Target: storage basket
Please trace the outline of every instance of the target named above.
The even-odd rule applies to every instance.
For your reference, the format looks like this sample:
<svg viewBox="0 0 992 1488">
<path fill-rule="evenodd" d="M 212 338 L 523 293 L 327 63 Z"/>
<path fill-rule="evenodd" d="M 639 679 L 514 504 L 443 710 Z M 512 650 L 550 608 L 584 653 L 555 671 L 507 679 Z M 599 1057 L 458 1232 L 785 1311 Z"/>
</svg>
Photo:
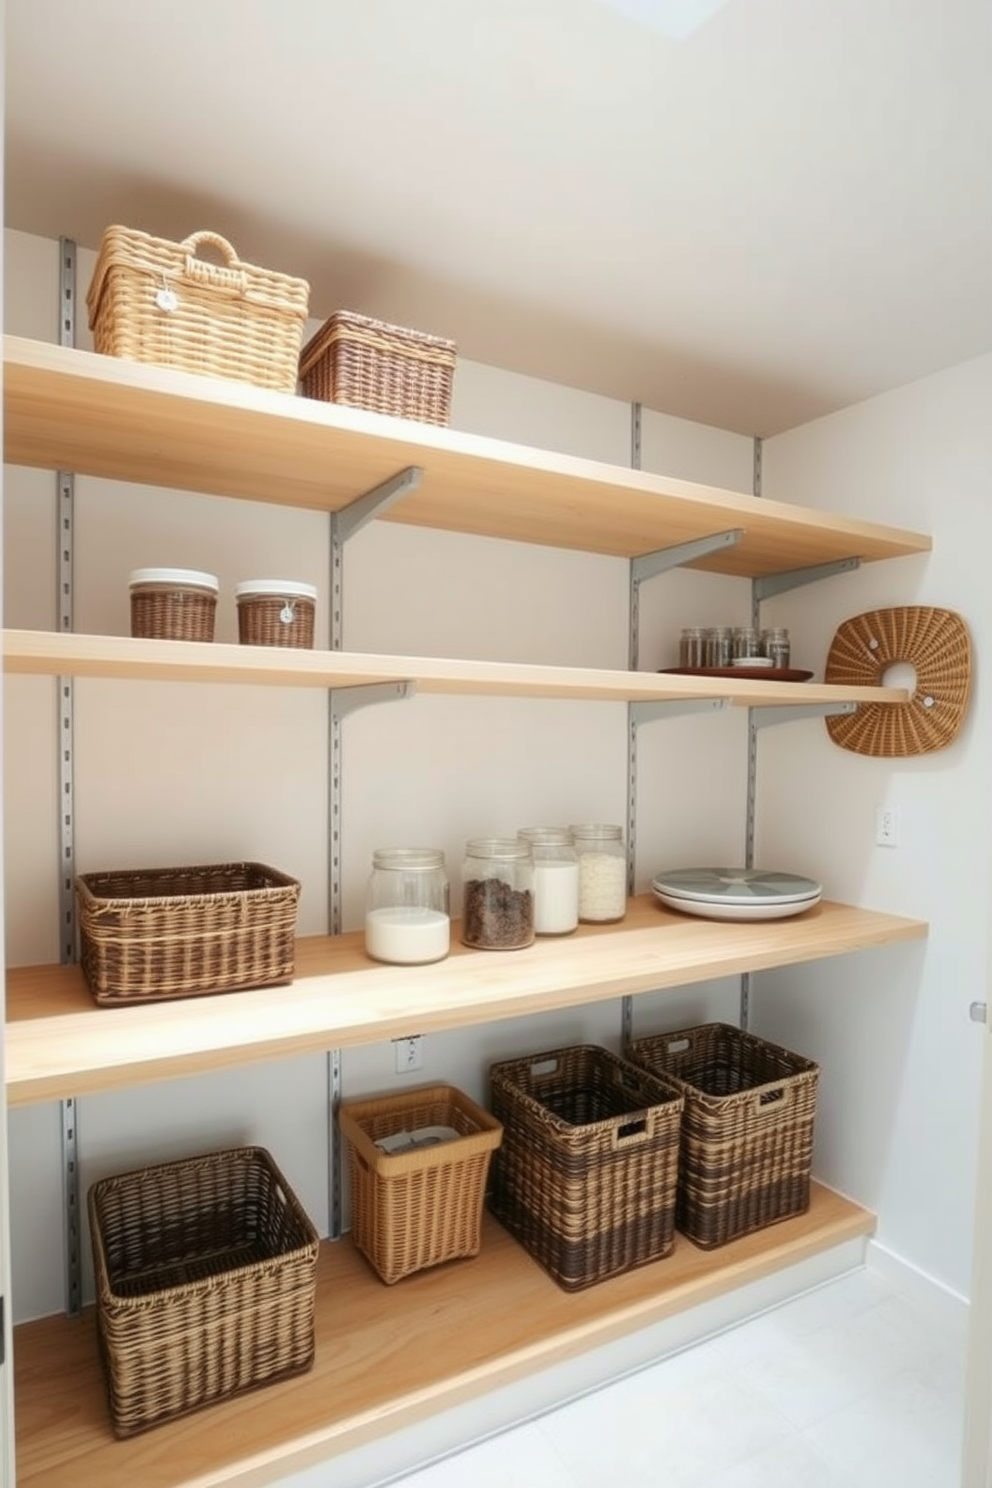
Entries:
<svg viewBox="0 0 992 1488">
<path fill-rule="evenodd" d="M 628 1056 L 641 1066 L 674 1083 L 685 1094 L 676 1226 L 698 1246 L 710 1249 L 806 1210 L 809 1206 L 814 1124 L 819 1070 L 814 1062 L 730 1025 L 716 1023 L 634 1040 Z"/>
<path fill-rule="evenodd" d="M 259 1147 L 245 1147 L 134 1171 L 95 1182 L 87 1196 L 93 1249 L 98 1332 L 114 1432 L 124 1438 L 241 1392 L 308 1370 L 314 1361 L 314 1312 L 318 1234 L 269 1154 Z"/>
<path fill-rule="evenodd" d="M 213 642 L 219 584 L 215 575 L 196 571 L 164 568 L 144 568 L 131 571 L 129 583 L 131 627 L 131 637 L 173 639 L 203 642 Z"/>
<path fill-rule="evenodd" d="M 290 392 L 296 391 L 299 353 L 308 312 L 309 288 L 308 282 L 240 261 L 230 243 L 218 234 L 202 230 L 177 243 L 115 224 L 105 230 L 87 296 L 89 322 L 97 352 L 137 361 L 158 364 Z M 204 246 L 212 249 L 224 260 L 220 264 L 198 256 Z"/>
<path fill-rule="evenodd" d="M 437 336 L 389 324 L 348 311 L 334 313 L 303 350 L 300 360 L 300 382 L 306 397 L 445 426 L 449 420 L 456 351 L 455 343 Z"/>
<path fill-rule="evenodd" d="M 236 593 L 239 639 L 240 644 L 309 648 L 313 646 L 315 612 L 317 592 L 315 586 L 295 581 L 263 579 L 246 581 L 237 586 Z"/>
<path fill-rule="evenodd" d="M 598 1046 L 576 1046 L 495 1064 L 491 1071 L 493 1112 L 504 1125 L 504 1141 L 496 1160 L 491 1205 L 498 1218 L 566 1291 L 578 1290 L 669 1254 L 673 1246 L 679 1136 L 683 1096 L 659 1079 Z"/>
<path fill-rule="evenodd" d="M 285 983 L 293 980 L 299 881 L 262 864 L 245 862 L 216 865 L 87 873 L 76 878 L 82 969 L 96 1002 L 107 1005 L 155 1001 Z"/>
<path fill-rule="evenodd" d="M 480 1248 L 482 1212 L 490 1160 L 502 1137 L 500 1123 L 453 1086 L 437 1085 L 389 1096 L 345 1103 L 340 1107 L 340 1128 L 349 1143 L 353 1240 L 385 1283 L 391 1284 L 411 1273 L 449 1260 L 477 1255 Z M 448 1127 L 458 1132 L 458 1138 L 387 1154 L 375 1144 L 381 1139 L 432 1127 Z"/>
</svg>

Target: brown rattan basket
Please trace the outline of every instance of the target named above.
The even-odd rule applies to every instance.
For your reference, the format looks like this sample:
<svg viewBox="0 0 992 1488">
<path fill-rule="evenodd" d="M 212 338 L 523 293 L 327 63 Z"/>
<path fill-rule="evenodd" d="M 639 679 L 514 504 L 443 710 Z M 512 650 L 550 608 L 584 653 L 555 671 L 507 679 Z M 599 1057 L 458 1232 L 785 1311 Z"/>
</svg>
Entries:
<svg viewBox="0 0 992 1488">
<path fill-rule="evenodd" d="M 716 1023 L 634 1040 L 628 1056 L 642 1067 L 665 1078 L 684 1093 L 677 1216 L 677 1228 L 702 1248 L 712 1248 L 808 1209 L 819 1066 L 805 1058 L 730 1025 Z"/>
<path fill-rule="evenodd" d="M 231 1396 L 308 1370 L 314 1361 L 314 1312 L 318 1234 L 267 1151 L 257 1147 L 244 1147 L 130 1172 L 96 1182 L 87 1193 L 94 1262 L 98 1335 L 115 1435 L 128 1437 Z"/>
<path fill-rule="evenodd" d="M 316 600 L 316 586 L 294 581 L 268 580 L 250 580 L 237 585 L 236 594 L 239 640 L 241 644 L 305 648 L 313 647 Z"/>
<path fill-rule="evenodd" d="M 928 606 L 907 606 L 869 611 L 843 621 L 830 646 L 825 669 L 825 682 L 846 685 L 882 686 L 886 670 L 898 663 L 909 663 L 917 673 L 913 696 L 905 703 L 862 703 L 853 714 L 828 717 L 825 721 L 830 738 L 839 746 L 863 755 L 878 757 L 906 757 L 936 751 L 949 745 L 961 729 L 969 699 L 971 676 L 971 646 L 966 624 L 956 612 Z"/>
<path fill-rule="evenodd" d="M 82 969 L 96 1002 L 107 1005 L 156 1001 L 288 983 L 294 976 L 295 935 L 300 882 L 263 864 L 243 862 L 185 867 L 113 871 L 78 875 L 76 883 Z"/>
<path fill-rule="evenodd" d="M 300 381 L 305 397 L 440 425 L 448 424 L 456 356 L 456 343 L 437 336 L 397 326 L 348 311 L 340 311 L 331 316 L 318 333 L 308 342 L 300 357 Z"/>
<path fill-rule="evenodd" d="M 89 323 L 97 352 L 141 362 L 152 363 L 290 392 L 296 391 L 299 353 L 308 312 L 309 288 L 308 282 L 240 261 L 230 243 L 217 233 L 201 231 L 178 243 L 114 224 L 105 230 L 87 297 Z M 223 261 L 218 263 L 199 256 L 202 248 L 212 249 Z"/>
<path fill-rule="evenodd" d="M 219 583 L 214 575 L 190 570 L 166 569 L 139 569 L 131 572 L 129 590 L 132 637 L 213 642 Z"/>
<path fill-rule="evenodd" d="M 340 1127 L 349 1144 L 353 1240 L 385 1283 L 390 1284 L 413 1272 L 450 1260 L 477 1255 L 481 1244 L 481 1220 L 490 1161 L 503 1136 L 500 1123 L 453 1086 L 437 1085 L 388 1096 L 344 1103 L 340 1109 Z M 458 1139 L 389 1154 L 375 1145 L 379 1139 L 432 1126 L 450 1127 L 459 1133 Z"/>
<path fill-rule="evenodd" d="M 504 1140 L 495 1162 L 491 1207 L 498 1218 L 565 1291 L 575 1291 L 668 1255 L 673 1247 L 680 1122 L 684 1100 L 675 1088 L 600 1047 L 586 1044 L 494 1064 L 491 1071 L 493 1112 L 504 1124 Z"/>
</svg>

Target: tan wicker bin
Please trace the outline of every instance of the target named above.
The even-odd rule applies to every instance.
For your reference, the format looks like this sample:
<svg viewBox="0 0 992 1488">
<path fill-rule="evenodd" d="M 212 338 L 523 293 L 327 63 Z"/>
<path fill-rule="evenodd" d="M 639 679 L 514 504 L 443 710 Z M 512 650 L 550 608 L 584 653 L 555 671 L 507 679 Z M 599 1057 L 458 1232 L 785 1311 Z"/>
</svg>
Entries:
<svg viewBox="0 0 992 1488">
<path fill-rule="evenodd" d="M 392 1095 L 344 1103 L 339 1112 L 340 1128 L 349 1145 L 353 1240 L 385 1283 L 392 1284 L 410 1273 L 450 1260 L 477 1255 L 481 1244 L 481 1222 L 490 1161 L 503 1136 L 499 1122 L 453 1086 L 438 1085 Z M 375 1145 L 380 1139 L 432 1126 L 449 1127 L 460 1133 L 457 1139 L 389 1154 Z"/>
<path fill-rule="evenodd" d="M 296 879 L 259 863 L 243 862 L 158 869 L 122 870 L 78 875 L 76 885 L 82 970 L 96 1002 L 109 1005 L 157 1001 L 287 983 L 294 978 L 295 936 L 300 884 Z"/>
<path fill-rule="evenodd" d="M 97 352 L 141 362 L 152 363 L 290 392 L 296 392 L 299 353 L 308 312 L 309 284 L 303 280 L 240 261 L 230 243 L 218 234 L 201 230 L 179 244 L 115 224 L 105 230 L 87 297 L 89 323 Z M 212 249 L 222 260 L 219 264 L 199 255 L 202 248 Z"/>
<path fill-rule="evenodd" d="M 628 1056 L 640 1066 L 665 1078 L 685 1094 L 676 1227 L 702 1248 L 714 1248 L 746 1234 L 805 1211 L 809 1206 L 814 1127 L 819 1070 L 814 1062 L 731 1025 L 716 1023 L 633 1040 Z"/>
<path fill-rule="evenodd" d="M 440 337 L 393 325 L 346 310 L 334 313 L 303 350 L 300 360 L 300 382 L 305 397 L 445 426 L 449 420 L 456 355 L 455 343 Z"/>
<path fill-rule="evenodd" d="M 575 1291 L 668 1255 L 673 1248 L 679 1138 L 683 1099 L 676 1089 L 597 1045 L 560 1049 L 492 1066 L 492 1109 L 504 1126 L 504 1141 L 495 1163 L 491 1207 L 498 1218 L 565 1291 Z"/>
<path fill-rule="evenodd" d="M 317 1232 L 265 1148 L 244 1147 L 127 1173 L 96 1182 L 87 1194 L 97 1296 L 98 1333 L 115 1435 L 124 1438 L 250 1389 L 308 1370 L 314 1361 Z"/>
</svg>

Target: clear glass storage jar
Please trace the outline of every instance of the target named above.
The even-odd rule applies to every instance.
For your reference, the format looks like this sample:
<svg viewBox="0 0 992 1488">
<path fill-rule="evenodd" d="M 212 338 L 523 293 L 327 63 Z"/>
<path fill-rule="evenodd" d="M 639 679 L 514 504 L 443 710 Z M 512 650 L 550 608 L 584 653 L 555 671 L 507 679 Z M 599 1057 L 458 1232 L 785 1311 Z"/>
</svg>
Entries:
<svg viewBox="0 0 992 1488">
<path fill-rule="evenodd" d="M 761 635 L 762 651 L 765 656 L 771 659 L 775 668 L 780 669 L 787 669 L 790 664 L 791 648 L 789 630 L 784 627 L 774 627 L 763 630 Z"/>
<path fill-rule="evenodd" d="M 407 965 L 431 963 L 444 958 L 450 951 L 449 885 L 443 851 L 435 848 L 389 848 L 375 850 L 366 894 L 365 937 L 366 951 L 372 958 L 382 962 Z"/>
<path fill-rule="evenodd" d="M 574 825 L 570 828 L 579 866 L 579 918 L 581 922 L 596 923 L 619 921 L 625 917 L 627 905 L 627 863 L 622 826 L 607 824 Z"/>
<path fill-rule="evenodd" d="M 480 949 L 511 950 L 532 945 L 534 938 L 534 859 L 529 843 L 519 837 L 474 839 L 467 841 L 463 869 L 464 900 L 462 926 L 462 941 L 467 946 Z"/>
<path fill-rule="evenodd" d="M 574 931 L 578 924 L 579 892 L 579 865 L 569 828 L 530 827 L 520 829 L 518 836 L 530 844 L 534 860 L 534 927 L 536 935 L 561 935 Z"/>
</svg>

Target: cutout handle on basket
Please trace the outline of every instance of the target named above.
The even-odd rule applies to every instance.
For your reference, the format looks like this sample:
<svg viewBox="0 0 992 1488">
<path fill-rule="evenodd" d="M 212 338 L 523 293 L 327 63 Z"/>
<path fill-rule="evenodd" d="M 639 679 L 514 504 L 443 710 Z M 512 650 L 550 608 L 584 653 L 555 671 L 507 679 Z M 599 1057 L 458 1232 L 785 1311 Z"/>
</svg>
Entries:
<svg viewBox="0 0 992 1488">
<path fill-rule="evenodd" d="M 555 1074 L 559 1068 L 559 1059 L 552 1057 L 536 1061 L 531 1064 L 529 1072 L 532 1079 L 538 1079 Z"/>
<path fill-rule="evenodd" d="M 226 287 L 243 295 L 247 287 L 247 276 L 232 245 L 220 234 L 205 230 L 190 235 L 181 246 L 187 251 L 184 272 L 187 278 L 199 280 L 213 285 Z M 219 264 L 197 256 L 199 250 L 205 244 L 216 249 L 225 262 Z"/>
<path fill-rule="evenodd" d="M 779 1113 L 791 1103 L 793 1094 L 792 1088 L 786 1085 L 779 1085 L 765 1088 L 756 1094 L 752 1103 L 754 1114 L 760 1117 L 765 1116 L 772 1116 Z"/>
<path fill-rule="evenodd" d="M 653 1134 L 653 1120 L 648 1113 L 643 1113 L 632 1120 L 614 1128 L 612 1132 L 612 1145 L 613 1151 L 622 1146 L 631 1145 L 648 1140 Z"/>
</svg>

